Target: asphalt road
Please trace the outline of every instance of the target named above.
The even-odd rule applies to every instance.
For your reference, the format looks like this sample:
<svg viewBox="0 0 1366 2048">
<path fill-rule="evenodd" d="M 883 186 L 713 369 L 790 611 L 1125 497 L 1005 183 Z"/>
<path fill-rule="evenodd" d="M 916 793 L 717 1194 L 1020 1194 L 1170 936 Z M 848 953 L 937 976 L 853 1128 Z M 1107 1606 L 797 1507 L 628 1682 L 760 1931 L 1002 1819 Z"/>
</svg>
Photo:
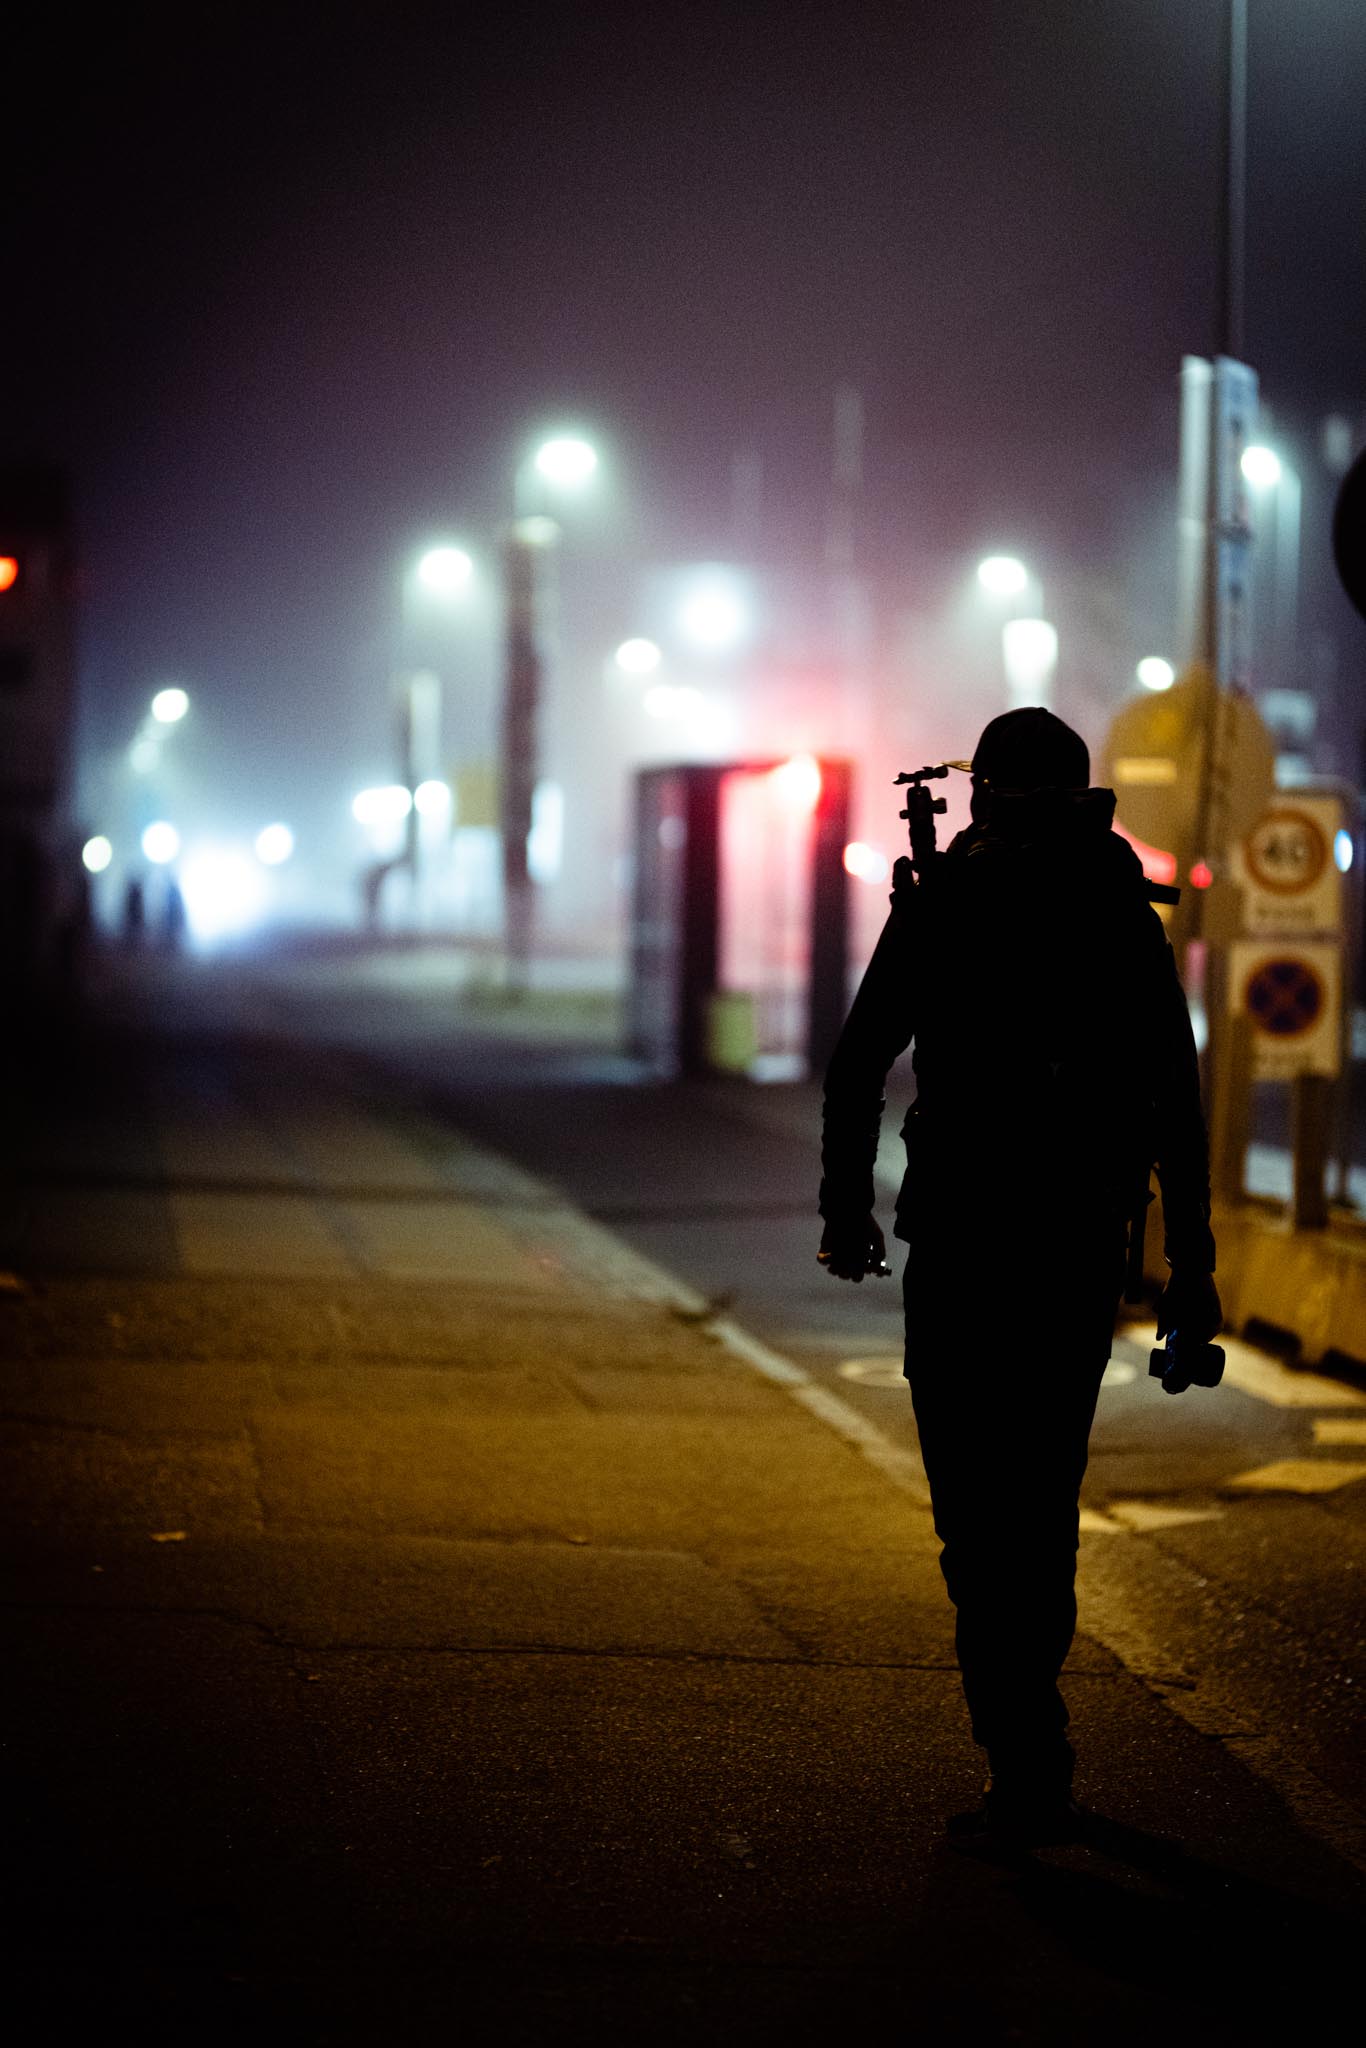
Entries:
<svg viewBox="0 0 1366 2048">
<path fill-rule="evenodd" d="M 931 2040 L 1244 2042 L 1319 2028 L 1351 1977 L 1366 1870 L 1359 1703 L 1366 1397 L 1231 1344 L 1227 1386 L 1172 1402 L 1146 1380 L 1141 1328 L 1117 1339 L 1086 1489 L 1079 1638 L 1069 1666 L 1084 1789 L 1121 1828 L 1105 1850 L 1069 1849 L 1026 1877 L 955 1868 L 939 1830 L 976 1787 L 898 1350 L 895 1284 L 841 1287 L 815 1266 L 815 1092 L 652 1084 L 615 1051 L 610 1006 L 570 995 L 510 1008 L 441 965 L 352 955 L 118 972 L 99 987 L 99 1028 L 56 1048 L 19 1206 L 0 1215 L 9 1550 L 0 1614 L 15 1684 L 3 1759 L 26 1980 L 56 2014 L 152 2040 L 517 2040 L 830 2040 L 851 2025 Z"/>
<path fill-rule="evenodd" d="M 1366 1781 L 1361 1700 L 1366 1692 L 1366 1393 L 1345 1383 L 1295 1371 L 1230 1337 L 1225 1384 L 1171 1398 L 1147 1374 L 1152 1325 L 1122 1325 L 1102 1392 L 1084 1495 L 1081 1625 L 1157 1684 L 1178 1711 L 1261 1759 L 1282 1792 L 1322 1834 L 1366 1869 Z M 535 1000 L 520 1013 L 489 997 L 376 962 L 358 979 L 352 965 L 269 967 L 251 982 L 252 1015 L 297 1040 L 345 1048 L 459 1127 L 517 1161 L 779 1354 L 797 1363 L 905 1451 L 917 1448 L 909 1398 L 900 1376 L 901 1315 L 898 1280 L 837 1283 L 816 1265 L 819 1096 L 815 1085 L 653 1082 L 617 1053 L 608 1009 Z M 900 1069 L 891 1077 L 878 1172 L 886 1228 L 900 1169 L 899 1114 L 914 1084 Z M 1047 1274 L 1040 1274 L 1037 1298 L 1019 1303 L 1021 1323 L 1047 1313 Z"/>
</svg>

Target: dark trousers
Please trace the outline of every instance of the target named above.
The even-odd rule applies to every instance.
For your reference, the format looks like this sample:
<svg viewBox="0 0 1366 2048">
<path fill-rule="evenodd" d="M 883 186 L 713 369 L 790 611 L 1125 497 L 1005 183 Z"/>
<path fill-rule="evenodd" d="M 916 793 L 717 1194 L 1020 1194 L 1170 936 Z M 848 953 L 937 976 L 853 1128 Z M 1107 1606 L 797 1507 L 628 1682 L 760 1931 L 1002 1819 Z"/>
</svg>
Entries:
<svg viewBox="0 0 1366 2048">
<path fill-rule="evenodd" d="M 1074 1635 L 1078 1500 L 1099 1387 L 1108 1359 L 1122 1277 L 1122 1243 L 1039 1247 L 1034 1258 L 965 1257 L 960 1245 L 913 1243 L 906 1273 L 907 1369 L 940 1544 L 941 1567 L 957 1616 L 956 1645 L 974 1739 L 988 1751 L 994 1785 L 1048 1794 L 1067 1790 L 1074 1754 L 1067 1740 L 1068 1713 L 1056 1683 Z"/>
</svg>

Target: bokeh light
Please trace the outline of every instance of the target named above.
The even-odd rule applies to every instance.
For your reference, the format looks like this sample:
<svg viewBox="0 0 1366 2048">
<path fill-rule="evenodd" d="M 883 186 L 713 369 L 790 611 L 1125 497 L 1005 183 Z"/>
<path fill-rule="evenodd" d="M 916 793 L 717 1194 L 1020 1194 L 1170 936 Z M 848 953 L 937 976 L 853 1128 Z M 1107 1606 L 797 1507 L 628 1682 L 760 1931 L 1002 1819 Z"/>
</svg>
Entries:
<svg viewBox="0 0 1366 2048">
<path fill-rule="evenodd" d="M 258 859 L 265 865 L 279 865 L 289 860 L 293 853 L 295 844 L 293 832 L 286 824 L 276 822 L 265 827 L 258 833 L 255 842 L 255 850 Z"/>
<path fill-rule="evenodd" d="M 151 715 L 158 723 L 168 725 L 177 723 L 185 717 L 189 708 L 189 696 L 183 689 L 178 687 L 167 687 L 157 692 L 151 701 Z"/>
<path fill-rule="evenodd" d="M 632 675 L 643 675 L 651 673 L 659 668 L 662 658 L 661 649 L 650 639 L 637 637 L 626 640 L 616 649 L 614 659 L 616 664 L 624 673 Z"/>
<path fill-rule="evenodd" d="M 174 861 L 179 853 L 181 844 L 180 834 L 174 825 L 166 821 L 157 821 L 148 825 L 141 837 L 142 850 L 147 860 L 155 865 L 165 865 Z"/>
</svg>

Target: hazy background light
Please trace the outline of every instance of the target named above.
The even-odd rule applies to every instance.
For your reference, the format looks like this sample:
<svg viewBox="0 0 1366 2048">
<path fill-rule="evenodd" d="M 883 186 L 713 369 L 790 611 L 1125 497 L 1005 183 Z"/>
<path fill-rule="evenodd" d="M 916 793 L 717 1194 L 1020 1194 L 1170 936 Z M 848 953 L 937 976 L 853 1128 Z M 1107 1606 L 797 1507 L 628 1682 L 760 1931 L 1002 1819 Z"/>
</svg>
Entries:
<svg viewBox="0 0 1366 2048">
<path fill-rule="evenodd" d="M 156 865 L 165 865 L 174 861 L 179 853 L 181 842 L 179 833 L 174 825 L 166 821 L 157 821 L 148 825 L 141 837 L 142 850 L 147 860 Z"/>
<path fill-rule="evenodd" d="M 1352 867 L 1354 854 L 1354 844 L 1352 835 L 1346 828 L 1339 828 L 1334 837 L 1334 853 L 1335 863 L 1339 871 L 1344 874 L 1348 873 Z"/>
<path fill-rule="evenodd" d="M 471 581 L 474 565 L 471 557 L 460 547 L 445 545 L 429 549 L 420 557 L 417 567 L 417 579 L 427 591 L 443 598 L 453 598 L 463 593 Z"/>
<path fill-rule="evenodd" d="M 516 536 L 529 545 L 539 547 L 550 547 L 557 541 L 561 528 L 556 520 L 544 514 L 532 514 L 517 520 L 515 526 Z"/>
<path fill-rule="evenodd" d="M 645 638 L 631 638 L 621 643 L 614 655 L 615 664 L 625 673 L 632 675 L 645 675 L 659 668 L 662 658 L 661 649 L 652 641 Z"/>
<path fill-rule="evenodd" d="M 385 825 L 400 822 L 409 815 L 413 802 L 411 791 L 400 785 L 388 785 L 361 790 L 352 801 L 352 813 L 357 822 L 367 826 Z"/>
<path fill-rule="evenodd" d="M 687 716 L 700 710 L 703 703 L 702 693 L 692 685 L 656 684 L 647 691 L 643 699 L 643 708 L 648 716 L 660 720 Z"/>
<path fill-rule="evenodd" d="M 187 693 L 179 687 L 167 687 L 157 692 L 152 699 L 151 712 L 154 719 L 161 724 L 174 724 L 184 718 L 189 708 L 189 698 Z"/>
<path fill-rule="evenodd" d="M 424 819 L 446 816 L 452 808 L 453 798 L 451 788 L 445 781 L 433 778 L 421 782 L 413 793 L 413 806 Z"/>
<path fill-rule="evenodd" d="M 149 773 L 155 766 L 159 757 L 159 741 L 154 735 L 144 735 L 135 740 L 130 747 L 128 757 L 130 765 L 135 773 L 142 774 Z"/>
<path fill-rule="evenodd" d="M 110 841 L 105 835 L 96 835 L 88 840 L 82 848 L 82 863 L 90 873 L 101 873 L 111 864 L 113 849 Z"/>
<path fill-rule="evenodd" d="M 1171 687 L 1175 680 L 1175 671 L 1173 665 L 1162 657 L 1148 656 L 1138 662 L 1136 670 L 1137 679 L 1144 688 L 1153 691 L 1163 691 Z"/>
<path fill-rule="evenodd" d="M 1058 654 L 1058 634 L 1051 622 L 1041 619 L 1028 618 L 1008 621 L 1002 629 L 1002 647 L 1011 708 L 1047 704 Z"/>
<path fill-rule="evenodd" d="M 1021 594 L 1027 586 L 1028 573 L 1022 561 L 1010 556 L 996 555 L 982 559 L 977 568 L 977 579 L 982 588 L 995 596 L 1009 596 Z"/>
<path fill-rule="evenodd" d="M 574 489 L 586 483 L 598 467 L 598 457 L 594 448 L 584 439 L 574 436 L 556 436 L 546 441 L 538 448 L 534 458 L 534 467 L 544 479 L 559 488 Z"/>
<path fill-rule="evenodd" d="M 856 879 L 872 885 L 885 880 L 889 872 L 889 861 L 884 853 L 865 842 L 855 841 L 844 846 L 843 863 L 846 872 Z"/>
<path fill-rule="evenodd" d="M 534 881 L 543 884 L 553 881 L 562 865 L 564 834 L 564 795 L 562 786 L 556 781 L 545 778 L 536 784 L 533 793 L 531 826 L 527 839 L 527 859 L 529 871 Z"/>
<path fill-rule="evenodd" d="M 808 753 L 791 757 L 770 771 L 770 780 L 784 801 L 795 810 L 812 810 L 819 799 L 822 786 L 822 776 L 818 761 Z"/>
<path fill-rule="evenodd" d="M 1252 444 L 1243 451 L 1240 465 L 1242 473 L 1247 482 L 1256 488 L 1264 489 L 1273 487 L 1279 482 L 1282 472 L 1281 460 L 1272 449 L 1262 444 Z"/>
<path fill-rule="evenodd" d="M 189 855 L 181 868 L 180 881 L 189 927 L 196 938 L 207 942 L 245 930 L 259 919 L 267 899 L 267 884 L 257 864 L 240 848 L 203 847 Z"/>
<path fill-rule="evenodd" d="M 255 849 L 258 860 L 267 865 L 279 865 L 289 860 L 294 850 L 294 836 L 290 828 L 282 823 L 273 823 L 262 829 L 255 839 Z"/>
<path fill-rule="evenodd" d="M 683 601 L 678 612 L 678 627 L 694 646 L 708 652 L 719 652 L 736 647 L 746 637 L 749 625 L 747 608 L 739 590 L 732 582 L 717 577 L 701 581 Z"/>
</svg>

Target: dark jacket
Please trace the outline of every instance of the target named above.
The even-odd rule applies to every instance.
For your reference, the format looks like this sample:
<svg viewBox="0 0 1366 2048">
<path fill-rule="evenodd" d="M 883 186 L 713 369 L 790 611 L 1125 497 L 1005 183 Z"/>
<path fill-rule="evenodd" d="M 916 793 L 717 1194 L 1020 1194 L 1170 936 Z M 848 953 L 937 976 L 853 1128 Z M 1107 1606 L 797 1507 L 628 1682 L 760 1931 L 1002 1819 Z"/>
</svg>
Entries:
<svg viewBox="0 0 1366 2048">
<path fill-rule="evenodd" d="M 821 1211 L 826 1219 L 861 1218 L 874 1207 L 873 1174 L 887 1071 L 912 1040 L 918 1097 L 904 1128 L 909 1163 L 896 1210 L 896 1235 L 950 1241 L 968 1218 L 978 1242 L 995 1230 L 1018 1232 L 1022 1218 L 1043 1237 L 1111 1240 L 1131 1215 L 1155 1163 L 1162 1188 L 1168 1260 L 1212 1272 L 1207 1149 L 1193 1036 L 1174 959 L 1135 854 L 1112 829 L 1114 795 L 1097 790 L 997 801 L 991 828 L 960 834 L 919 886 L 900 862 L 893 906 L 826 1073 Z"/>
</svg>

